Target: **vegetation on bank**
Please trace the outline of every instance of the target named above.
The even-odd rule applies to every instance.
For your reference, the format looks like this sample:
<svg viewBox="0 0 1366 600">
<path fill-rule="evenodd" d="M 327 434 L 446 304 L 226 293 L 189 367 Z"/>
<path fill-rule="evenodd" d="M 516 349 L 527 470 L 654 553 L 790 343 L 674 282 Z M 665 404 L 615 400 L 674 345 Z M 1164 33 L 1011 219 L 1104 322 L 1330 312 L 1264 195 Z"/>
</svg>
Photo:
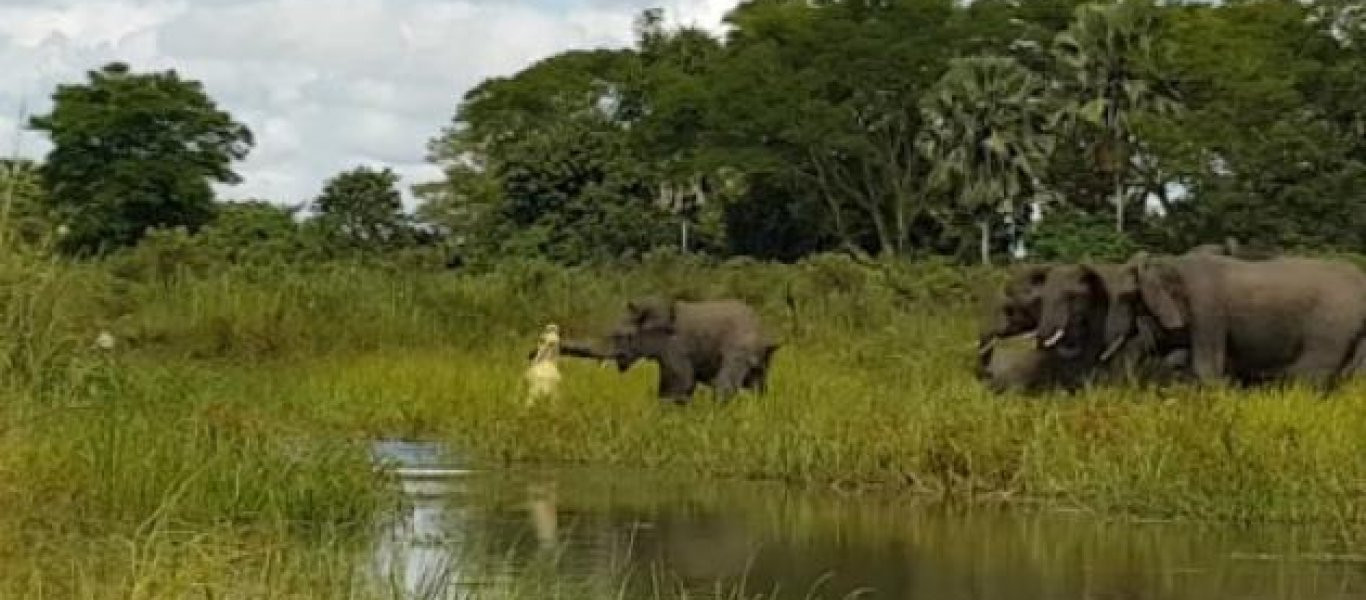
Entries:
<svg viewBox="0 0 1366 600">
<path fill-rule="evenodd" d="M 25 596 L 168 597 L 205 586 L 229 589 L 242 577 L 279 596 L 354 589 L 342 555 L 353 555 L 387 496 L 371 471 L 364 441 L 382 436 L 448 439 L 480 461 L 567 462 L 775 480 L 854 491 L 903 492 L 951 502 L 1020 502 L 1083 508 L 1102 514 L 1246 522 L 1313 522 L 1355 541 L 1366 519 L 1359 506 L 1366 474 L 1366 390 L 1360 382 L 1325 400 L 1306 391 L 1103 388 L 1072 396 L 994 397 L 971 377 L 977 297 L 997 282 L 998 272 L 928 262 L 863 265 L 842 256 L 818 256 L 795 265 L 748 262 L 715 263 L 664 253 L 627 268 L 568 268 L 526 261 L 483 273 L 449 274 L 339 262 L 287 268 L 244 266 L 162 273 L 136 259 L 76 264 L 18 251 L 0 258 L 0 315 L 10 334 L 0 339 L 5 372 L 0 440 L 0 558 L 9 572 L 0 589 Z M 717 407 L 705 393 L 692 407 L 666 408 L 653 401 L 650 366 L 627 373 L 566 359 L 566 393 L 561 402 L 522 407 L 520 381 L 526 352 L 544 322 L 559 322 L 571 336 L 591 334 L 613 320 L 625 299 L 644 291 L 740 297 L 756 304 L 788 345 L 776 356 L 771 394 Z M 92 343 L 102 329 L 118 340 L 112 353 Z"/>
<path fill-rule="evenodd" d="M 3 349 L 26 410 L 45 405 L 74 422 L 131 436 L 165 418 L 248 436 L 208 449 L 240 451 L 307 439 L 356 440 L 374 436 L 441 436 L 487 460 L 590 462 L 971 497 L 1030 499 L 1147 515 L 1247 520 L 1359 520 L 1353 509 L 1366 466 L 1359 452 L 1366 418 L 1356 387 L 1323 401 L 1306 391 L 1100 388 L 1072 397 L 1006 398 L 990 396 L 971 375 L 978 291 L 991 289 L 997 273 L 926 263 L 894 263 L 874 268 L 832 255 L 789 266 L 763 263 L 709 265 L 684 257 L 661 256 L 630 269 L 565 269 L 527 263 L 484 274 L 456 275 L 396 272 L 342 263 L 283 273 L 247 267 L 137 282 L 97 267 L 43 263 L 44 275 L 8 287 L 6 316 L 22 334 L 5 338 Z M 524 408 L 518 403 L 525 353 L 543 323 L 558 322 L 573 337 L 604 331 L 626 299 L 645 290 L 697 297 L 738 296 L 757 305 L 786 344 L 775 359 L 772 393 L 717 407 L 705 393 L 691 408 L 668 410 L 653 402 L 648 365 L 627 374 L 566 358 L 567 395 L 560 403 Z M 111 357 L 89 343 L 100 329 L 110 329 L 120 343 Z M 122 399 L 141 412 L 105 416 Z"/>
</svg>

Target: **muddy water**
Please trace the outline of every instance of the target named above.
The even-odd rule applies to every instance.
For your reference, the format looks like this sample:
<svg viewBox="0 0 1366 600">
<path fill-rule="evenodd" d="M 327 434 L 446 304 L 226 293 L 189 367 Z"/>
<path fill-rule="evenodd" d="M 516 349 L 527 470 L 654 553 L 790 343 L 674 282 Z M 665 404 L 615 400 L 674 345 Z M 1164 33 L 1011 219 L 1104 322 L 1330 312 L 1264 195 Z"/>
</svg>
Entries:
<svg viewBox="0 0 1366 600">
<path fill-rule="evenodd" d="M 372 555 L 374 576 L 398 598 L 498 598 L 510 591 L 518 598 L 676 598 L 724 598 L 1032 599 L 1275 599 L 1366 598 L 1366 559 L 1329 543 L 1312 531 L 1290 528 L 1243 529 L 1106 522 L 1082 514 L 998 509 L 953 510 L 900 499 L 798 493 L 777 485 L 706 481 L 653 474 L 569 469 L 483 470 L 466 468 L 435 445 L 396 442 L 376 444 L 376 456 L 400 467 L 401 501 L 380 525 Z"/>
</svg>

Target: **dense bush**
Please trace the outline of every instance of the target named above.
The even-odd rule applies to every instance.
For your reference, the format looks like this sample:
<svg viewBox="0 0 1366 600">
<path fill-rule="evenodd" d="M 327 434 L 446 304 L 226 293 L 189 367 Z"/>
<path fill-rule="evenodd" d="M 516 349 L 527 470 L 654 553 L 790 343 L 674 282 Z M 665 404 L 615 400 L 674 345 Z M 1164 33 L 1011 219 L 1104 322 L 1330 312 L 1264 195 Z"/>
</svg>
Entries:
<svg viewBox="0 0 1366 600">
<path fill-rule="evenodd" d="M 1029 237 L 1032 258 L 1042 261 L 1080 261 L 1123 262 L 1141 248 L 1128 234 L 1116 232 L 1112 216 L 1093 214 L 1063 207 L 1056 211 L 1050 211 L 1045 219 L 1039 222 Z"/>
</svg>

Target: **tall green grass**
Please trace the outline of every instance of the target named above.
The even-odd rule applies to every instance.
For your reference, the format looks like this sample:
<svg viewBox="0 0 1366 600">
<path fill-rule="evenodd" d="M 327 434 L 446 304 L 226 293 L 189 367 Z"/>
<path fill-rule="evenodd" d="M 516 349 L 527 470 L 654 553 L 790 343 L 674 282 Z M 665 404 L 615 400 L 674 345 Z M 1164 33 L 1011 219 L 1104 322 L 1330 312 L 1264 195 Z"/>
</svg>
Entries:
<svg viewBox="0 0 1366 600">
<path fill-rule="evenodd" d="M 1366 486 L 1366 409 L 1358 383 L 1325 400 L 1296 388 L 1256 390 L 1100 387 L 1075 396 L 1001 397 L 989 395 L 970 374 L 980 295 L 993 289 L 1000 273 L 933 263 L 891 263 L 873 269 L 838 257 L 820 257 L 795 265 L 743 263 L 708 264 L 684 257 L 660 256 L 629 269 L 562 269 L 528 261 L 480 274 L 416 273 L 339 265 L 270 273 L 234 269 L 152 283 L 125 283 L 121 334 L 135 347 L 130 360 L 200 366 L 242 390 L 241 410 L 346 436 L 431 436 L 451 439 L 477 457 L 492 461 L 559 461 L 683 470 L 702 474 L 773 479 L 817 485 L 908 491 L 955 499 L 1011 499 L 1064 504 L 1103 512 L 1236 521 L 1328 521 L 1350 530 L 1364 518 L 1356 502 Z M 649 292 L 691 297 L 740 297 L 756 305 L 787 344 L 775 357 L 771 394 L 717 407 L 705 392 L 687 409 L 664 408 L 652 399 L 654 368 L 644 364 L 624 376 L 589 362 L 565 361 L 566 395 L 558 402 L 524 409 L 519 401 L 524 356 L 544 322 L 558 322 L 573 336 L 602 332 L 631 297 Z"/>
<path fill-rule="evenodd" d="M 174 597 L 206 570 L 219 582 L 330 559 L 278 549 L 322 545 L 345 554 L 386 499 L 369 468 L 363 442 L 374 435 L 448 438 L 474 459 L 489 462 L 573 462 L 918 494 L 950 501 L 1013 501 L 1077 507 L 1103 513 L 1243 522 L 1328 522 L 1353 540 L 1365 521 L 1359 501 L 1366 489 L 1366 390 L 1359 382 L 1325 400 L 1303 390 L 1143 389 L 1113 387 L 1033 398 L 991 396 L 970 376 L 979 297 L 998 281 L 999 273 L 927 262 L 865 267 L 837 257 L 818 257 L 796 265 L 705 262 L 659 256 L 631 268 L 562 268 L 526 261 L 485 273 L 428 273 L 340 264 L 268 269 L 225 265 L 212 271 L 131 275 L 102 264 L 69 264 L 37 253 L 9 252 L 0 263 L 0 548 L 37 548 L 33 555 L 0 549 L 0 562 L 28 575 L 0 583 L 0 591 L 60 585 L 50 563 L 106 575 L 77 580 L 113 586 L 158 585 L 171 592 L 132 591 L 119 597 Z M 520 403 L 520 373 L 536 332 L 547 322 L 558 322 L 572 337 L 602 331 L 630 297 L 647 293 L 744 299 L 757 306 L 787 345 L 775 357 L 770 394 L 718 407 L 705 392 L 688 408 L 661 407 L 652 397 L 654 368 L 643 365 L 626 374 L 566 359 L 564 397 L 529 408 Z M 348 574 L 338 565 L 326 584 L 303 577 L 279 581 L 278 598 L 309 587 L 349 590 Z M 119 339 L 114 352 L 99 351 L 91 342 L 105 328 Z M 129 543 L 154 557 L 139 563 L 113 550 Z M 101 593 L 52 587 L 51 597 L 106 597 Z M 89 560 L 58 551 L 73 543 L 93 550 Z M 170 555 L 199 557 L 184 566 L 162 568 Z"/>
<path fill-rule="evenodd" d="M 369 469 L 367 448 L 353 440 L 319 436 L 304 426 L 238 410 L 240 390 L 202 367 L 126 363 L 124 344 L 109 352 L 94 345 L 98 332 L 114 326 L 130 299 L 120 293 L 120 283 L 96 266 L 68 264 L 26 247 L 0 253 L 0 597 L 45 598 L 143 598 L 228 597 L 246 590 L 251 597 L 287 597 L 290 592 L 322 591 L 345 585 L 355 565 L 330 556 L 365 539 L 371 521 L 386 497 Z"/>
</svg>

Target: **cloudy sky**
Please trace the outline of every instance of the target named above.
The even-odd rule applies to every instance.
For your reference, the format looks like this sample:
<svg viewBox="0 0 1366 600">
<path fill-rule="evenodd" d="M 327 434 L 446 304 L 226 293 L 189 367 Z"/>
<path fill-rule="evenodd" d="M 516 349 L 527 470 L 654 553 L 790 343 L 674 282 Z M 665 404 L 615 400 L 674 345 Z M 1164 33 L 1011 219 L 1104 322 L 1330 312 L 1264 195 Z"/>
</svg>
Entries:
<svg viewBox="0 0 1366 600">
<path fill-rule="evenodd" d="M 128 61 L 137 71 L 176 68 L 182 75 L 203 81 L 215 100 L 254 131 L 258 145 L 238 170 L 247 181 L 222 191 L 225 198 L 260 197 L 293 204 L 311 199 L 330 175 L 359 164 L 392 167 L 404 177 L 403 186 L 434 178 L 439 172 L 423 162 L 425 145 L 449 120 L 462 93 L 486 77 L 512 73 L 531 62 L 569 48 L 629 45 L 634 17 L 644 8 L 663 7 L 670 22 L 715 28 L 738 0 L 0 0 L 0 154 L 11 154 L 21 106 L 37 114 L 50 110 L 49 96 L 56 83 L 82 81 L 87 71 L 114 60 Z M 39 158 L 50 148 L 41 134 L 29 132 L 20 135 L 21 154 Z"/>
</svg>

